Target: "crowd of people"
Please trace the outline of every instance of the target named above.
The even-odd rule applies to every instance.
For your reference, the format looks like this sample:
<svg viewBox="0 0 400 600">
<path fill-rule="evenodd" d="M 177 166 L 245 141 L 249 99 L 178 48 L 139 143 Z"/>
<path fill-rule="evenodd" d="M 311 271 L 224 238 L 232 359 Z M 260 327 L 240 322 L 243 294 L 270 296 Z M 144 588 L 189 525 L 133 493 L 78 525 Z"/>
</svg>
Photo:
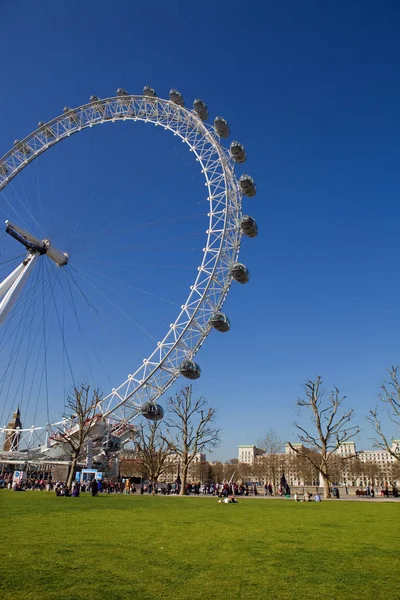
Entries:
<svg viewBox="0 0 400 600">
<path fill-rule="evenodd" d="M 73 496 L 77 497 L 82 493 L 89 492 L 95 495 L 100 493 L 113 494 L 161 494 L 166 495 L 179 494 L 181 490 L 181 482 L 179 477 L 174 483 L 150 482 L 140 482 L 139 478 L 120 478 L 74 482 L 72 489 L 67 489 L 66 482 L 52 480 L 51 474 L 46 473 L 29 476 L 22 481 L 13 484 L 13 472 L 4 473 L 0 479 L 1 486 L 18 491 L 36 490 L 41 491 L 55 491 L 57 496 Z M 216 496 L 220 498 L 225 498 L 241 496 L 257 496 L 264 490 L 264 496 L 281 496 L 292 497 L 289 487 L 285 483 L 275 487 L 269 481 L 262 487 L 250 482 L 230 482 L 216 483 L 212 482 L 203 484 L 198 481 L 186 483 L 185 490 L 185 495 L 204 496 Z M 400 497 L 400 492 L 394 484 L 385 484 L 376 490 L 373 485 L 367 485 L 365 489 L 357 488 L 356 495 L 373 498 L 378 494 L 383 497 Z M 292 496 L 297 501 L 310 501 L 312 497 L 316 501 L 322 500 L 317 491 L 314 496 L 308 492 L 301 494 L 296 493 Z M 339 498 L 339 489 L 336 487 L 331 490 L 333 497 Z M 349 492 L 345 487 L 346 495 Z M 96 486 L 95 493 L 92 492 Z"/>
<path fill-rule="evenodd" d="M 3 476 L 4 487 L 6 487 L 9 489 L 14 489 L 15 491 L 38 490 L 42 491 L 44 490 L 48 491 L 53 488 L 50 487 L 51 483 L 51 479 L 46 479 L 43 477 L 28 477 L 13 486 L 13 473 L 8 473 Z"/>
<path fill-rule="evenodd" d="M 390 485 L 391 489 L 389 489 L 389 483 L 380 486 L 380 497 L 387 497 L 391 496 L 395 497 L 399 497 L 399 491 L 397 487 L 393 484 Z M 374 498 L 377 492 L 372 485 L 367 485 L 365 489 L 357 488 L 356 493 L 357 496 L 365 496 L 369 497 Z"/>
<path fill-rule="evenodd" d="M 65 482 L 56 482 L 51 489 L 55 488 L 56 494 L 61 496 L 66 495 L 79 496 L 80 493 L 91 492 L 93 496 L 93 487 L 97 486 L 96 490 L 96 494 L 101 493 L 112 494 L 116 493 L 121 494 L 151 494 L 176 495 L 180 493 L 181 487 L 181 483 L 177 481 L 170 483 L 149 482 L 138 484 L 131 479 L 127 478 L 118 481 L 106 480 L 100 481 L 92 480 L 85 483 L 74 483 L 72 494 L 65 494 L 66 486 Z M 202 484 L 199 482 L 189 482 L 185 488 L 185 495 L 206 496 L 215 496 L 220 498 L 224 498 L 240 496 L 254 496 L 258 495 L 257 486 L 254 484 L 238 483 L 218 483 Z"/>
</svg>

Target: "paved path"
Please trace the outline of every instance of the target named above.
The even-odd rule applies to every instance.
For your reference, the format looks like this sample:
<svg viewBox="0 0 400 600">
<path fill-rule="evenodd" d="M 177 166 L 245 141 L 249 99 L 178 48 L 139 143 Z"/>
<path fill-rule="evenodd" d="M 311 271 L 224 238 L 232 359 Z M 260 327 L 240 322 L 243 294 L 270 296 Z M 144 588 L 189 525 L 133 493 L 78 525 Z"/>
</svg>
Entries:
<svg viewBox="0 0 400 600">
<path fill-rule="evenodd" d="M 322 494 L 320 499 L 323 501 L 330 501 L 337 502 L 346 501 L 375 502 L 400 502 L 400 498 L 395 498 L 391 497 L 387 498 L 378 496 L 373 498 L 364 496 L 353 496 L 355 495 L 342 496 L 338 499 L 336 498 L 324 499 Z M 271 500 L 288 501 L 294 501 L 293 497 L 289 498 L 278 496 L 264 496 L 259 494 L 256 496 L 236 496 L 237 500 L 243 501 L 257 500 L 258 501 L 263 500 L 267 501 Z M 163 494 L 159 493 L 157 496 L 171 497 L 180 498 L 178 497 L 202 498 L 206 498 L 218 500 L 218 496 L 206 495 L 202 494 L 198 496 L 192 494 L 184 496 Z M 311 502 L 314 501 L 312 496 Z M 301 494 L 298 495 L 301 499 Z"/>
</svg>

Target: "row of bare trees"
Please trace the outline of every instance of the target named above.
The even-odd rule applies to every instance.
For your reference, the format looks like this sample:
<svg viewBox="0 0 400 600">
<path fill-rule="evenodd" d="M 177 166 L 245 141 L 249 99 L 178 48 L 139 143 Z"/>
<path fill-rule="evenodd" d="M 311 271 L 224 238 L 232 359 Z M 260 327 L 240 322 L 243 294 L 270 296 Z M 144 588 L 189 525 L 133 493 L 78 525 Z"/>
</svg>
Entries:
<svg viewBox="0 0 400 600">
<path fill-rule="evenodd" d="M 215 426 L 215 409 L 209 407 L 205 397 L 193 398 L 192 386 L 186 386 L 167 400 L 167 417 L 164 424 L 159 421 L 143 422 L 139 424 L 134 440 L 136 454 L 142 472 L 152 482 L 156 482 L 171 466 L 171 462 L 179 462 L 181 470 L 181 494 L 185 493 L 189 468 L 198 455 L 217 446 L 220 440 L 220 431 Z M 90 387 L 84 383 L 80 388 L 75 387 L 68 400 L 67 406 L 69 413 L 53 437 L 54 442 L 61 442 L 70 457 L 70 466 L 67 485 L 70 490 L 75 479 L 78 463 L 84 456 L 87 450 L 87 445 L 93 435 L 94 426 L 102 418 L 99 409 L 101 395 L 97 389 L 90 393 Z"/>
<path fill-rule="evenodd" d="M 301 445 L 289 444 L 292 450 L 297 456 L 302 457 L 320 474 L 323 481 L 325 498 L 330 498 L 330 484 L 335 479 L 334 472 L 346 461 L 353 460 L 356 456 L 352 454 L 338 456 L 338 451 L 341 446 L 359 433 L 360 429 L 358 425 L 352 425 L 353 417 L 353 409 L 345 410 L 344 406 L 345 396 L 341 396 L 338 388 L 334 388 L 327 395 L 321 386 L 322 382 L 321 377 L 317 377 L 315 381 L 309 380 L 305 385 L 305 397 L 298 399 L 297 404 L 300 412 L 306 413 L 307 425 L 295 423 Z M 389 380 L 382 385 L 379 397 L 388 421 L 393 423 L 398 432 L 400 425 L 400 384 L 398 376 L 398 367 L 392 367 L 388 370 Z M 375 447 L 386 451 L 394 457 L 396 464 L 400 466 L 400 454 L 397 448 L 393 447 L 390 437 L 382 423 L 382 409 L 376 407 L 369 411 L 367 418 L 373 428 L 376 435 L 374 442 Z M 371 468 L 377 470 L 378 466 L 368 465 L 367 469 Z"/>
<path fill-rule="evenodd" d="M 185 492 L 189 469 L 198 455 L 217 446 L 220 440 L 220 432 L 215 426 L 215 409 L 209 407 L 204 397 L 193 398 L 192 387 L 188 385 L 167 400 L 167 418 L 163 424 L 157 421 L 139 425 L 135 441 L 137 454 L 150 481 L 157 481 L 171 466 L 171 456 L 180 463 L 181 470 L 181 494 Z M 298 399 L 297 404 L 300 413 L 305 413 L 307 424 L 295 423 L 300 444 L 289 444 L 299 463 L 296 467 L 310 480 L 316 474 L 322 478 L 324 487 L 324 496 L 329 499 L 331 482 L 335 480 L 335 474 L 344 465 L 339 461 L 348 461 L 356 457 L 352 454 L 338 456 L 338 449 L 360 432 L 358 425 L 353 425 L 353 409 L 345 410 L 344 405 L 346 398 L 334 387 L 328 394 L 323 390 L 321 376 L 314 381 L 310 380 L 305 384 L 305 397 Z M 67 486 L 71 487 L 74 480 L 78 462 L 82 456 L 97 420 L 101 419 L 99 408 L 101 397 L 97 389 L 91 395 L 88 384 L 74 390 L 68 401 L 68 408 L 71 413 L 53 438 L 62 442 L 70 454 L 71 464 Z M 261 443 L 266 453 L 254 468 L 260 472 L 258 478 L 269 478 L 275 486 L 282 472 L 281 456 L 283 443 L 271 429 Z M 400 385 L 397 366 L 389 369 L 389 380 L 381 386 L 380 399 L 388 418 L 396 427 L 400 428 Z M 374 445 L 389 452 L 400 463 L 400 453 L 392 447 L 391 440 L 381 419 L 381 413 L 377 407 L 369 412 L 368 419 L 376 434 Z M 246 480 L 250 478 L 249 465 L 238 465 L 231 461 L 232 470 L 221 464 L 220 481 L 232 478 Z"/>
</svg>

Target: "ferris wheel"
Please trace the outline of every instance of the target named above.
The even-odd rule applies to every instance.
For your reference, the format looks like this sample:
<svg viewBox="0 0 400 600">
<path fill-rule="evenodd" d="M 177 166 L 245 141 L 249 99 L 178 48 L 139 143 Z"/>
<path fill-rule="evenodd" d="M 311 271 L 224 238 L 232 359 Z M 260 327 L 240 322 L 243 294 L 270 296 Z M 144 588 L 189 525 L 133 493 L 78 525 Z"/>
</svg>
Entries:
<svg viewBox="0 0 400 600">
<path fill-rule="evenodd" d="M 207 105 L 201 100 L 195 99 L 192 110 L 186 107 L 181 93 L 171 89 L 168 100 L 157 97 L 155 90 L 146 85 L 142 95 L 131 95 L 123 89 L 118 89 L 115 96 L 102 99 L 91 95 L 89 103 L 76 108 L 65 107 L 62 114 L 46 123 L 40 122 L 37 129 L 23 140 L 16 140 L 12 149 L 0 159 L 0 193 L 4 191 L 24 169 L 38 157 L 72 135 L 100 124 L 127 121 L 149 123 L 173 133 L 189 148 L 200 168 L 204 181 L 207 203 L 204 215 L 207 219 L 206 238 L 196 275 L 174 321 L 167 326 L 162 338 L 139 366 L 132 368 L 124 380 L 115 385 L 101 400 L 99 410 L 103 419 L 111 421 L 116 429 L 130 423 L 140 415 L 152 420 L 162 419 L 164 409 L 156 402 L 179 376 L 194 380 L 201 376 L 201 368 L 193 359 L 212 329 L 224 333 L 230 330 L 230 320 L 222 310 L 232 282 L 247 283 L 250 277 L 247 267 L 238 260 L 242 236 L 256 237 L 258 230 L 255 220 L 242 212 L 242 196 L 252 197 L 257 193 L 254 178 L 246 174 L 235 176 L 235 165 L 246 162 L 246 151 L 241 143 L 233 140 L 227 149 L 220 141 L 231 136 L 228 121 L 217 115 L 212 125 L 206 124 L 209 116 Z M 56 243 L 46 229 L 46 223 L 38 223 L 33 216 L 29 227 L 18 218 L 18 207 L 9 202 L 9 218 L 5 219 L 5 239 L 23 252 L 23 259 L 0 283 L 0 329 L 4 327 L 23 300 L 27 283 L 43 261 L 47 261 L 42 269 L 55 268 L 60 279 L 74 267 L 74 254 Z M 52 427 L 51 422 L 43 426 L 21 430 L 20 435 L 28 437 Z M 54 317 L 60 323 L 59 308 L 56 303 Z M 1 430 L 4 439 L 8 431 L 5 425 Z M 54 294 L 54 288 L 48 288 L 48 295 Z M 47 326 L 43 316 L 43 327 Z"/>
</svg>

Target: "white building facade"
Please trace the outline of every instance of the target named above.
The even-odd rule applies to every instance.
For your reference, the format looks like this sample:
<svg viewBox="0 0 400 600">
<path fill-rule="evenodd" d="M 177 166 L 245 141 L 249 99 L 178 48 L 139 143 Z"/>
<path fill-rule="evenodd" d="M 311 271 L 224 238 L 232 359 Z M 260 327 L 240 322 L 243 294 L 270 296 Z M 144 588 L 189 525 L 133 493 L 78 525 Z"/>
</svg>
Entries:
<svg viewBox="0 0 400 600">
<path fill-rule="evenodd" d="M 380 486 L 384 487 L 391 484 L 397 485 L 400 480 L 400 462 L 389 452 L 385 450 L 365 450 L 357 451 L 355 441 L 350 441 L 341 444 L 336 453 L 342 460 L 337 475 L 337 481 L 333 482 L 337 485 L 359 487 L 363 488 L 369 485 Z M 291 444 L 287 443 L 285 447 L 285 452 L 274 455 L 279 462 L 281 470 L 285 473 L 286 478 L 290 486 L 300 486 L 318 483 L 315 479 L 315 473 L 310 472 L 307 476 L 303 474 L 307 469 L 307 462 L 300 467 L 303 472 L 299 472 L 299 464 L 295 460 L 297 453 L 291 447 L 300 449 L 303 444 L 295 443 Z M 259 461 L 267 460 L 271 461 L 271 455 L 267 456 L 264 451 L 253 445 L 241 445 L 239 449 L 238 457 L 239 463 L 254 465 Z M 392 440 L 391 449 L 395 454 L 400 453 L 400 440 Z"/>
<path fill-rule="evenodd" d="M 253 465 L 255 461 L 257 456 L 261 456 L 265 454 L 265 450 L 257 447 L 254 445 L 241 445 L 238 449 L 238 462 Z"/>
</svg>

